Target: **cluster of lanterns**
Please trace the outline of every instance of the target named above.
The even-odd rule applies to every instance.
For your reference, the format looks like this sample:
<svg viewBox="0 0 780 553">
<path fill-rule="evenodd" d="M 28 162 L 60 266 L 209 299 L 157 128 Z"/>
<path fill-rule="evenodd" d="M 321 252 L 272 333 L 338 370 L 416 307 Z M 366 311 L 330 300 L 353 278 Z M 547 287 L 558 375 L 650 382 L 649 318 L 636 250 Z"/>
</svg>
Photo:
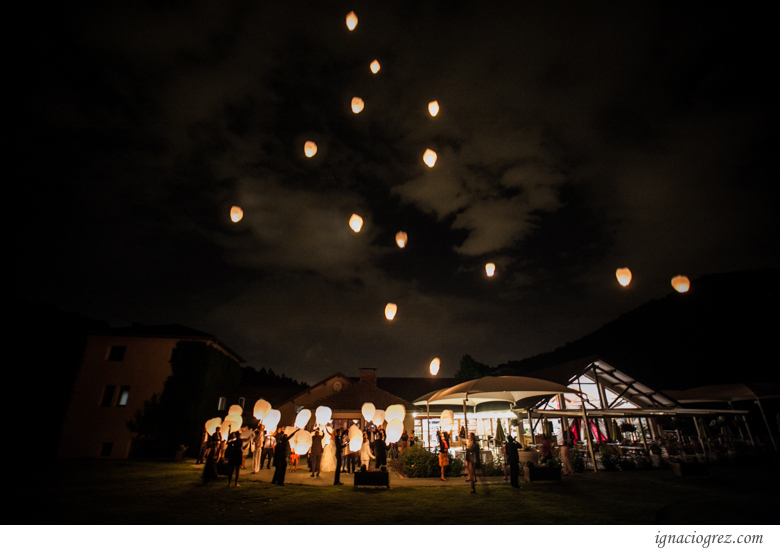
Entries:
<svg viewBox="0 0 780 553">
<path fill-rule="evenodd" d="M 677 275 L 671 279 L 671 285 L 677 292 L 682 293 L 689 291 L 690 287 L 690 282 L 689 278 L 683 275 Z M 618 281 L 621 286 L 626 287 L 629 285 L 632 279 L 632 272 L 627 268 L 618 268 L 615 273 Z"/>
</svg>

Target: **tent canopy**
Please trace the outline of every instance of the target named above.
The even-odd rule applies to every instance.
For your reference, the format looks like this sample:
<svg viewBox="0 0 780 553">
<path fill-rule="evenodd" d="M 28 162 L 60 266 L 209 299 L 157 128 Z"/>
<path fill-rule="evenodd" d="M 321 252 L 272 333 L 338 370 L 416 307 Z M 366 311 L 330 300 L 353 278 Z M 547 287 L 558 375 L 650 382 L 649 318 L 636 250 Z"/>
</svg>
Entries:
<svg viewBox="0 0 780 553">
<path fill-rule="evenodd" d="M 578 391 L 556 383 L 535 378 L 516 376 L 488 376 L 461 383 L 454 386 L 426 394 L 413 402 L 416 405 L 448 405 L 465 402 L 466 405 L 472 406 L 491 401 L 502 401 L 513 403 L 528 397 L 561 394 L 579 394 Z"/>
</svg>

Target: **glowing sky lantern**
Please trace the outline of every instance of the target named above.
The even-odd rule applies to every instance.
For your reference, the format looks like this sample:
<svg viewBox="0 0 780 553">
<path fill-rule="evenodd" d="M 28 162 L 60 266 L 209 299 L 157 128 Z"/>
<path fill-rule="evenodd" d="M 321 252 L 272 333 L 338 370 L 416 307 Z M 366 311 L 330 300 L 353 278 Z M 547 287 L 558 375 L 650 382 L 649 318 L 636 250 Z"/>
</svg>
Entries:
<svg viewBox="0 0 780 553">
<path fill-rule="evenodd" d="M 397 312 L 397 305 L 393 303 L 388 303 L 385 308 L 385 315 L 388 320 L 393 320 Z"/>
<path fill-rule="evenodd" d="M 398 442 L 401 437 L 404 430 L 404 426 L 402 420 L 394 419 L 389 422 L 386 431 L 387 439 L 386 441 L 390 443 L 394 443 Z"/>
<path fill-rule="evenodd" d="M 280 421 L 281 417 L 281 412 L 272 408 L 266 415 L 263 422 L 266 427 L 266 432 L 271 433 L 275 431 Z"/>
<path fill-rule="evenodd" d="M 671 281 L 672 286 L 677 292 L 682 293 L 687 292 L 690 288 L 690 280 L 686 276 L 680 275 L 676 275 Z"/>
<path fill-rule="evenodd" d="M 210 436 L 213 435 L 216 430 L 220 427 L 222 422 L 220 418 L 214 418 L 207 421 L 205 425 L 205 429 Z"/>
<path fill-rule="evenodd" d="M 304 455 L 308 453 L 311 447 L 312 443 L 312 437 L 310 433 L 306 431 L 298 431 L 291 439 L 291 447 L 297 455 Z"/>
<path fill-rule="evenodd" d="M 254 417 L 261 422 L 271 409 L 271 404 L 263 399 L 259 399 L 254 406 L 253 413 Z"/>
<path fill-rule="evenodd" d="M 331 419 L 332 415 L 332 411 L 329 407 L 325 406 L 319 406 L 315 412 L 316 424 L 325 426 Z"/>
<path fill-rule="evenodd" d="M 620 268 L 616 270 L 616 277 L 621 286 L 625 287 L 628 286 L 631 281 L 632 277 L 631 271 L 627 268 Z"/>
<path fill-rule="evenodd" d="M 300 428 L 304 428 L 310 420 L 311 416 L 311 411 L 308 409 L 303 409 L 297 414 L 295 422 L 295 427 Z"/>
<path fill-rule="evenodd" d="M 330 433 L 334 432 L 333 431 L 331 426 L 327 425 L 324 431 L 323 442 L 323 446 L 327 446 L 330 442 Z"/>
<path fill-rule="evenodd" d="M 231 405 L 228 411 L 228 415 L 236 414 L 237 415 L 242 415 L 243 413 L 243 409 L 240 405 L 236 404 L 232 405 Z"/>
<path fill-rule="evenodd" d="M 403 249 L 407 243 L 408 239 L 407 235 L 404 231 L 400 231 L 395 235 L 396 242 L 399 248 Z"/>
<path fill-rule="evenodd" d="M 355 13 L 352 10 L 346 17 L 346 22 L 347 28 L 351 31 L 353 31 L 356 27 L 358 23 L 358 19 Z"/>
<path fill-rule="evenodd" d="M 315 142 L 311 141 L 306 141 L 304 145 L 304 153 L 306 157 L 310 158 L 317 154 L 317 146 Z"/>
<path fill-rule="evenodd" d="M 423 161 L 429 168 L 433 168 L 437 160 L 437 154 L 433 151 L 427 148 L 423 156 Z"/>
<path fill-rule="evenodd" d="M 352 230 L 356 233 L 360 232 L 363 224 L 363 218 L 356 214 L 352 214 L 349 221 L 349 225 Z"/>
<path fill-rule="evenodd" d="M 389 406 L 386 411 L 385 415 L 385 419 L 389 422 L 394 420 L 398 420 L 403 421 L 406 415 L 405 407 L 400 404 L 395 404 Z"/>
<path fill-rule="evenodd" d="M 380 410 L 376 409 L 373 416 L 371 421 L 375 424 L 374 425 L 378 426 L 382 425 L 385 419 L 385 414 L 384 410 Z"/>
<path fill-rule="evenodd" d="M 488 277 L 490 277 L 494 276 L 496 267 L 494 263 L 487 263 L 485 266 L 485 270 Z"/>
<path fill-rule="evenodd" d="M 363 404 L 361 411 L 363 417 L 367 422 L 372 420 L 376 410 L 373 403 L 368 402 Z"/>
<path fill-rule="evenodd" d="M 439 105 L 437 101 L 433 101 L 428 104 L 428 108 L 430 115 L 434 117 L 438 114 L 439 110 Z"/>
<path fill-rule="evenodd" d="M 451 432 L 454 425 L 454 414 L 452 410 L 443 410 L 441 415 L 440 422 L 440 427 L 442 431 L 447 432 Z"/>
<path fill-rule="evenodd" d="M 379 72 L 381 66 L 380 66 L 379 62 L 376 59 L 371 62 L 370 67 L 371 72 L 375 74 Z"/>
<path fill-rule="evenodd" d="M 229 434 L 238 430 L 235 426 L 235 422 L 225 420 L 220 426 L 220 432 L 222 440 L 226 440 Z"/>
<path fill-rule="evenodd" d="M 243 218 L 243 211 L 240 207 L 236 206 L 232 206 L 230 210 L 230 217 L 232 221 L 232 222 L 237 223 Z"/>
<path fill-rule="evenodd" d="M 357 97 L 353 97 L 351 101 L 351 108 L 353 112 L 353 113 L 357 114 L 361 112 L 364 108 L 364 102 L 361 98 Z"/>
<path fill-rule="evenodd" d="M 430 373 L 435 376 L 439 371 L 440 367 L 440 359 L 437 357 L 432 360 L 430 364 Z"/>
</svg>

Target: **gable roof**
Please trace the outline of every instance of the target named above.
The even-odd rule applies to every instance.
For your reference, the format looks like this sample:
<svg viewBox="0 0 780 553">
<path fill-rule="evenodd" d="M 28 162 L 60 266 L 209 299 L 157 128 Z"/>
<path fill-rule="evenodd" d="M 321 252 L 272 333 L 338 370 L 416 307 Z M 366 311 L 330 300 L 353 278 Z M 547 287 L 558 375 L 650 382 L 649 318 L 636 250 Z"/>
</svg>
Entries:
<svg viewBox="0 0 780 553">
<path fill-rule="evenodd" d="M 373 403 L 376 408 L 384 410 L 389 406 L 395 404 L 401 404 L 408 410 L 414 410 L 415 406 L 410 402 L 376 386 L 373 382 L 365 381 L 359 381 L 341 390 L 304 406 L 309 410 L 313 410 L 322 405 L 329 407 L 334 411 L 360 411 L 363 404 L 367 402 Z"/>
</svg>

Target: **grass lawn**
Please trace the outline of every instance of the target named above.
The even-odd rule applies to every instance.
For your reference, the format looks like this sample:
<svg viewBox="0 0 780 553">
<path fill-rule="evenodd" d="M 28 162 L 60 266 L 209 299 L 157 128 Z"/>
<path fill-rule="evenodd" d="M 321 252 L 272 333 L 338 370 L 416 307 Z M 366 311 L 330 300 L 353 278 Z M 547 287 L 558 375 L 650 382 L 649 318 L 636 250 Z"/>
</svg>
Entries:
<svg viewBox="0 0 780 553">
<path fill-rule="evenodd" d="M 780 520 L 780 477 L 775 466 L 753 467 L 716 467 L 708 479 L 682 480 L 667 470 L 581 474 L 560 483 L 521 483 L 520 491 L 503 484 L 479 486 L 475 495 L 465 486 L 396 487 L 390 490 L 354 489 L 350 486 L 313 486 L 289 484 L 282 488 L 263 482 L 243 480 L 240 488 L 227 488 L 225 478 L 204 486 L 198 470 L 184 462 L 83 460 L 56 462 L 53 467 L 37 474 L 19 501 L 27 507 L 13 510 L 7 523 L 44 525 L 241 524 L 492 524 L 724 524 L 777 524 Z"/>
</svg>

